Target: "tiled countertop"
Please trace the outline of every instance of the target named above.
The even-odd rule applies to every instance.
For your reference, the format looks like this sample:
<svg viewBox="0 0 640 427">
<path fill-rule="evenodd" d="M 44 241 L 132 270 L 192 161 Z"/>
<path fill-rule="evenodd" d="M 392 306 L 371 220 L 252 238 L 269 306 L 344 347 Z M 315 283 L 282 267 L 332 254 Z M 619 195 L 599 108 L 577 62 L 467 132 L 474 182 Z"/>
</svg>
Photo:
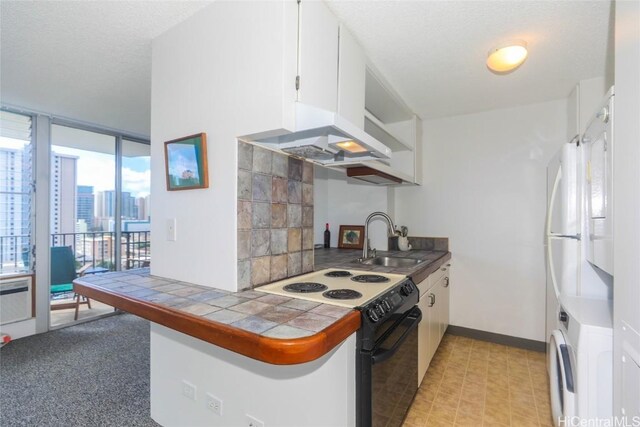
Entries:
<svg viewBox="0 0 640 427">
<path fill-rule="evenodd" d="M 250 357 L 273 364 L 291 364 L 311 361 L 325 354 L 360 327 L 360 315 L 358 311 L 346 308 L 268 294 L 255 290 L 231 292 L 149 275 L 149 268 L 84 276 L 74 281 L 74 289 L 77 293 L 103 302 L 165 326 Z M 355 262 L 361 251 L 336 249 L 317 249 L 315 253 L 315 270 L 332 267 L 394 273 L 411 276 L 417 284 L 450 258 L 450 253 L 441 251 L 379 252 L 378 255 L 392 255 L 423 259 L 423 263 L 411 268 L 394 268 L 361 265 Z"/>
<path fill-rule="evenodd" d="M 158 277 L 151 276 L 148 268 L 87 276 L 77 279 L 76 283 L 90 285 L 189 314 L 198 316 L 250 332 L 268 337 L 284 339 L 294 339 L 312 335 L 322 330 L 353 310 L 352 309 L 274 295 L 256 291 L 231 292 Z"/>
</svg>

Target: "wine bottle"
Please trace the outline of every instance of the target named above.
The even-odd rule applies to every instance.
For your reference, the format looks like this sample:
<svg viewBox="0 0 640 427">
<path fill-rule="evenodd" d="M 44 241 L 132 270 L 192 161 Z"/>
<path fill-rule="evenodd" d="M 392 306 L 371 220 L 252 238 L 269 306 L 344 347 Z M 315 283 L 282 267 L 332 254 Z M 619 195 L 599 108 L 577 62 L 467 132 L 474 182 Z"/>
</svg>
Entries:
<svg viewBox="0 0 640 427">
<path fill-rule="evenodd" d="M 331 234 L 329 229 L 329 225 L 330 224 L 326 223 L 326 229 L 324 232 L 324 248 L 330 248 L 330 238 Z"/>
</svg>

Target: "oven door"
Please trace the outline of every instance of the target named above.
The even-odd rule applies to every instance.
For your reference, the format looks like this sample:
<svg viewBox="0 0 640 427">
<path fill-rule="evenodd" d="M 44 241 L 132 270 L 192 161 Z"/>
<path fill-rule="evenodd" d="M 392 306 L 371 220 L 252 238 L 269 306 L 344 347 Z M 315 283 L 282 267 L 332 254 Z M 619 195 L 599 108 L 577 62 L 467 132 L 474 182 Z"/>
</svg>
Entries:
<svg viewBox="0 0 640 427">
<path fill-rule="evenodd" d="M 401 426 L 405 416 L 412 402 L 417 389 L 416 381 L 418 365 L 418 340 L 417 327 L 422 317 L 422 313 L 418 307 L 414 307 L 410 310 L 392 317 L 377 329 L 375 344 L 372 350 L 368 352 L 368 361 L 371 374 L 370 395 L 369 403 L 370 407 L 365 409 L 365 413 L 371 417 L 370 422 L 359 423 L 363 426 L 368 425 L 384 427 Z"/>
</svg>

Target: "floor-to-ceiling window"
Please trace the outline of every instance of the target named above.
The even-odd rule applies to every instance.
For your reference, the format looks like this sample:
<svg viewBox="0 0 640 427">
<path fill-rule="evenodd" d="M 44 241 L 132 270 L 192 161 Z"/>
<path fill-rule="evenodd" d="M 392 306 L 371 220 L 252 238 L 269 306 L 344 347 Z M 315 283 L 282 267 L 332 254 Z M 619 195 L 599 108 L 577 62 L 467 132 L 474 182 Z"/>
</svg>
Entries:
<svg viewBox="0 0 640 427">
<path fill-rule="evenodd" d="M 150 210 L 151 197 L 150 192 L 150 145 L 124 139 L 122 139 L 122 163 L 121 167 L 122 197 L 121 223 L 123 246 L 123 257 L 126 261 L 122 269 L 127 269 L 150 266 L 151 261 L 150 232 L 151 223 Z"/>
<path fill-rule="evenodd" d="M 13 275 L 32 272 L 32 206 L 33 186 L 31 117 L 6 111 L 0 111 L 0 276 Z"/>
<path fill-rule="evenodd" d="M 60 260 L 52 256 L 56 248 L 64 248 L 70 261 L 71 276 L 104 273 L 110 271 L 149 267 L 151 262 L 150 229 L 150 147 L 147 138 L 14 107 L 2 106 L 0 110 L 0 281 L 10 280 L 27 275 L 33 277 L 30 326 L 18 326 L 40 332 L 74 322 L 75 308 L 50 309 L 54 305 L 73 305 L 75 295 L 72 289 L 60 291 L 65 286 L 56 286 L 52 279 L 61 268 Z M 91 306 L 81 305 L 78 321 L 112 312 L 113 308 L 91 300 Z M 3 330 L 7 323 L 2 319 Z"/>
<path fill-rule="evenodd" d="M 50 202 L 51 248 L 66 247 L 65 252 L 72 255 L 78 276 L 100 274 L 110 271 L 149 267 L 151 260 L 149 203 L 150 171 L 150 148 L 148 143 L 125 138 L 121 135 L 69 123 L 60 124 L 54 122 L 51 127 Z M 112 311 L 112 307 L 92 301 L 88 304 L 81 304 L 77 320 L 73 306 L 76 296 L 72 291 L 52 293 L 51 302 L 51 326 L 55 327 L 75 321 L 102 315 Z M 52 258 L 51 263 L 52 278 L 61 265 Z M 52 289 L 57 285 L 52 279 Z M 60 251 L 52 249 L 52 254 Z"/>
</svg>

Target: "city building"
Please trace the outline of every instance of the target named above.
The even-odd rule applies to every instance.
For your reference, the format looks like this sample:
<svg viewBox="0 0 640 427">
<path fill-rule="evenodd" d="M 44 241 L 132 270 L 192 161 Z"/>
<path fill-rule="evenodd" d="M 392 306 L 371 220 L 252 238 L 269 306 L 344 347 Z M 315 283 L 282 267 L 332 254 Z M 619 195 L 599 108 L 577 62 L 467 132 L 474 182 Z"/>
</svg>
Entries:
<svg viewBox="0 0 640 427">
<path fill-rule="evenodd" d="M 137 213 L 137 219 L 144 220 L 150 220 L 150 195 L 143 197 L 139 197 L 136 199 Z"/>
<path fill-rule="evenodd" d="M 0 271 L 4 265 L 15 265 L 16 261 L 21 261 L 21 252 L 28 252 L 30 228 L 31 204 L 30 186 L 31 182 L 31 154 L 30 145 L 26 145 L 24 149 L 18 149 L 0 148 L 0 253 L 3 257 L 0 261 Z"/>
<path fill-rule="evenodd" d="M 78 157 L 62 154 L 55 153 L 52 153 L 51 176 L 51 234 L 58 234 L 74 233 L 76 224 L 77 204 L 76 192 L 77 172 L 77 163 Z"/>
<path fill-rule="evenodd" d="M 97 191 L 95 205 L 95 215 L 100 224 L 104 225 L 104 221 L 114 217 L 115 207 L 115 190 Z M 121 217 L 127 219 L 138 219 L 138 208 L 136 205 L 136 199 L 132 196 L 130 192 L 122 192 L 121 199 Z"/>
<path fill-rule="evenodd" d="M 94 210 L 95 196 L 93 192 L 94 188 L 93 186 L 78 185 L 77 188 L 77 221 L 83 220 L 86 224 L 87 230 L 92 230 L 94 221 Z"/>
</svg>

